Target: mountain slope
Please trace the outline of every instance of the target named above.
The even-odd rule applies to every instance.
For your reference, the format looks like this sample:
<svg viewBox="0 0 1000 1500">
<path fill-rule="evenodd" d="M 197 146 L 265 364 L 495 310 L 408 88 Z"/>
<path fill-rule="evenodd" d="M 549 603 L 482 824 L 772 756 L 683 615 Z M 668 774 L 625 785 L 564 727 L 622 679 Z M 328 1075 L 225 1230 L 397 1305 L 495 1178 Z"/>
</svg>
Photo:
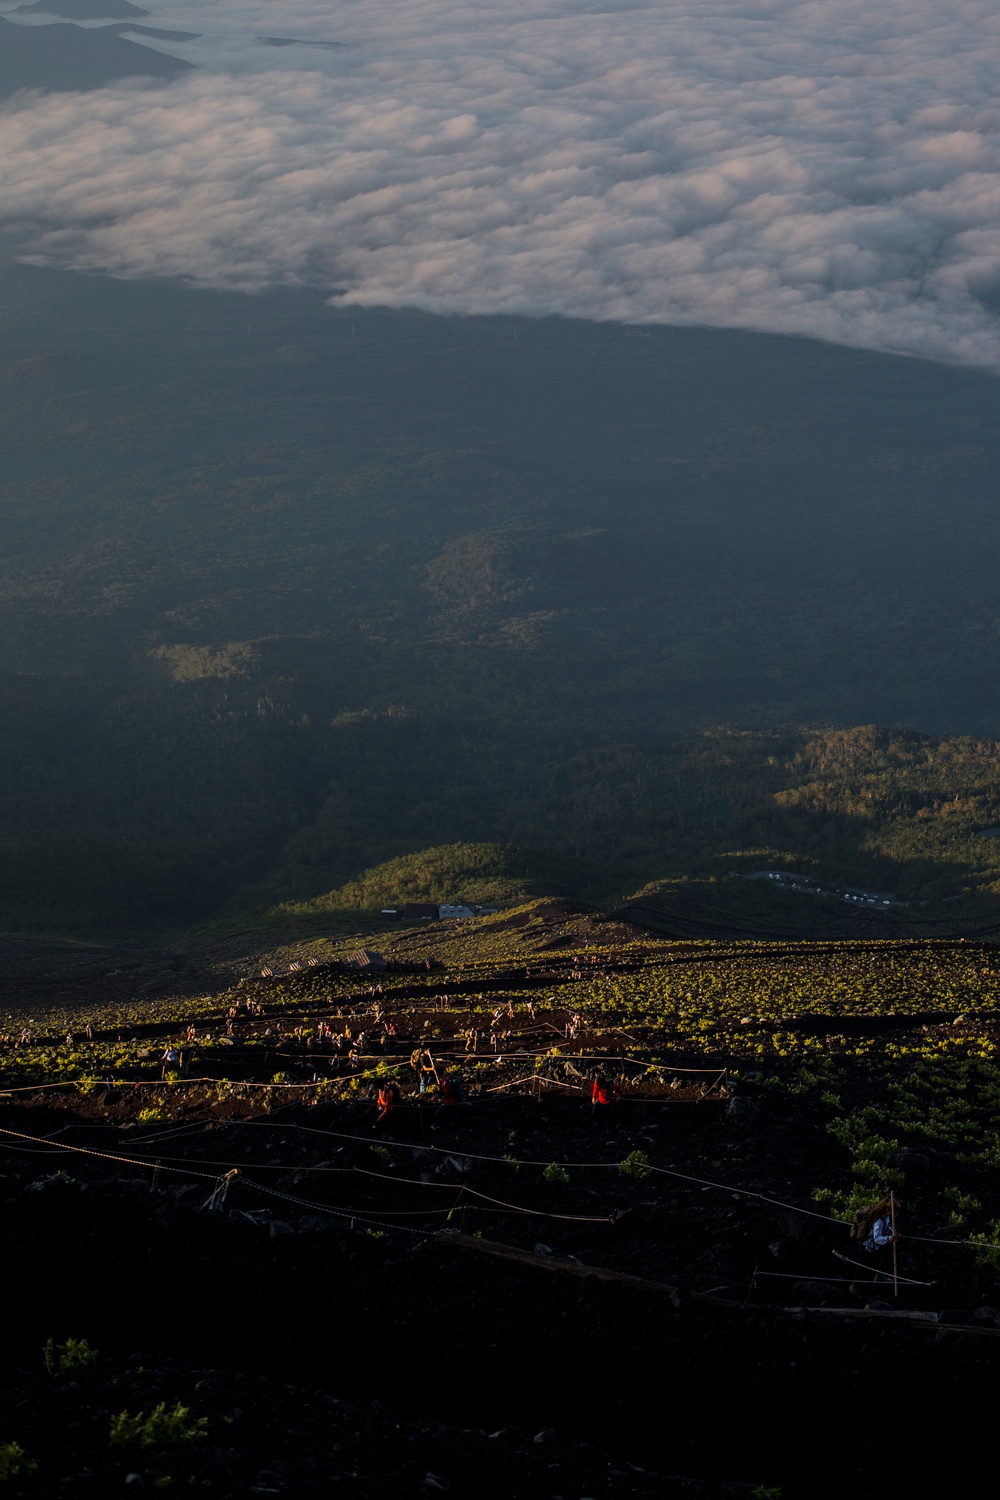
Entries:
<svg viewBox="0 0 1000 1500">
<path fill-rule="evenodd" d="M 172 78 L 188 70 L 192 64 L 139 45 L 102 28 L 86 28 L 68 24 L 41 26 L 19 25 L 0 17 L 0 100 L 20 90 L 35 89 L 58 91 L 95 89 L 121 77 L 140 76 Z"/>
</svg>

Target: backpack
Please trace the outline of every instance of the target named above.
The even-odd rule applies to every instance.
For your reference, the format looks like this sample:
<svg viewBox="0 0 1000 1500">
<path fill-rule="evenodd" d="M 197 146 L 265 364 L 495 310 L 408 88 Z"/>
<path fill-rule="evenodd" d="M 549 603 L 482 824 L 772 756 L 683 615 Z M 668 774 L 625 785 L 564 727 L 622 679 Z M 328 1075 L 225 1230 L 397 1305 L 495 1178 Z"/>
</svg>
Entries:
<svg viewBox="0 0 1000 1500">
<path fill-rule="evenodd" d="M 862 1243 L 869 1238 L 877 1218 L 885 1212 L 885 1205 L 881 1201 L 861 1207 L 855 1213 L 850 1232 L 851 1238 Z"/>
</svg>

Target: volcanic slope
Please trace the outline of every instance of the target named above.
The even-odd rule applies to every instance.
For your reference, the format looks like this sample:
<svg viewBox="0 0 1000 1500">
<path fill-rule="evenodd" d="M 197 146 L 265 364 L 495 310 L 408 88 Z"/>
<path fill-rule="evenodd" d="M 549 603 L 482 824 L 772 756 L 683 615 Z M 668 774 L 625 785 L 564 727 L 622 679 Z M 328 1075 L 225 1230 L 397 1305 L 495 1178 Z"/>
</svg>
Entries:
<svg viewBox="0 0 1000 1500">
<path fill-rule="evenodd" d="M 880 1493 L 868 1430 L 852 1421 L 858 1379 L 878 1386 L 885 1419 L 917 1421 L 929 1437 L 897 1459 L 899 1483 L 943 1482 L 953 1455 L 947 1427 L 995 1372 L 1000 1326 L 1000 1204 L 994 1164 L 1000 1157 L 1000 971 L 994 947 L 955 940 L 827 943 L 676 942 L 549 900 L 458 925 L 430 924 L 311 940 L 270 976 L 253 970 L 223 992 L 125 1001 L 100 995 L 13 1027 L 5 1040 L 0 1125 L 5 1153 L 3 1243 L 20 1295 L 10 1311 L 12 1344 L 23 1361 L 50 1336 L 86 1338 L 113 1360 L 149 1348 L 143 1403 L 181 1399 L 209 1421 L 215 1455 L 232 1374 L 191 1383 L 170 1361 L 228 1369 L 297 1383 L 363 1408 L 375 1399 L 412 1421 L 445 1422 L 431 1472 L 464 1494 L 467 1454 L 453 1427 L 535 1433 L 553 1475 L 575 1476 L 580 1442 L 628 1455 L 628 1462 L 593 1459 L 584 1494 L 642 1491 L 630 1465 L 719 1484 L 735 1475 L 791 1496 Z M 892 1191 L 900 1204 L 898 1262 L 873 1260 L 850 1232 L 855 1212 Z M 237 1427 L 226 1433 L 227 1465 L 240 1483 L 260 1472 L 261 1452 Z M 77 1400 L 82 1461 L 88 1462 L 105 1397 Z M 184 1317 L 164 1318 L 156 1284 L 184 1286 Z M 435 1081 L 447 1070 L 463 1082 L 463 1102 L 440 1106 Z M 358 943 L 382 950 L 388 966 L 342 967 Z M 376 1094 L 394 1082 L 400 1094 L 385 1126 L 375 1131 Z M 591 1085 L 599 1072 L 617 1098 L 591 1119 Z M 306 1422 L 304 1456 L 332 1463 Z M 719 1370 L 733 1396 L 719 1421 Z M 821 1476 L 809 1467 L 816 1450 L 830 1456 Z"/>
</svg>

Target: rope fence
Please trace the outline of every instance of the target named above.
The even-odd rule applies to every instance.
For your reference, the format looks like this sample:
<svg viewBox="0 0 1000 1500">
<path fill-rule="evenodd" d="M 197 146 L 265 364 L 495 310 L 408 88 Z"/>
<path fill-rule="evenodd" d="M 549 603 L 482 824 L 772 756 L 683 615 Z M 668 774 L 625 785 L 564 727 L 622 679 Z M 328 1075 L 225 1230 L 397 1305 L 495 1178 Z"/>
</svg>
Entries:
<svg viewBox="0 0 1000 1500">
<path fill-rule="evenodd" d="M 851 1228 L 853 1221 L 813 1210 L 771 1196 L 756 1189 L 716 1181 L 646 1162 L 642 1170 L 710 1190 L 769 1206 L 828 1224 Z M 418 1155 L 434 1155 L 510 1167 L 555 1168 L 565 1171 L 621 1170 L 622 1161 L 567 1161 L 555 1162 L 485 1154 L 393 1140 L 392 1147 Z M 44 1147 L 37 1155 L 67 1151 L 149 1169 L 151 1164 L 147 1159 L 100 1151 L 1 1128 L 0 1135 Z M 341 1174 L 352 1173 L 373 1177 L 398 1186 L 443 1188 L 449 1184 L 425 1183 L 419 1179 L 392 1177 L 359 1167 L 315 1166 L 292 1167 L 287 1164 L 254 1164 L 254 1171 L 268 1171 Z M 521 1213 L 540 1218 L 591 1223 L 613 1223 L 616 1215 L 573 1215 L 523 1207 L 492 1198 L 466 1186 L 465 1193 L 505 1212 Z M 232 1122 L 236 1129 L 256 1126 L 273 1130 L 293 1130 L 372 1147 L 372 1137 L 262 1119 Z M 948 1239 L 900 1233 L 899 1239 L 946 1248 L 989 1250 L 980 1240 Z M 215 1181 L 215 1174 L 200 1172 L 186 1164 L 187 1159 L 157 1156 L 157 1166 L 162 1170 Z M 209 1161 L 202 1164 L 225 1171 L 240 1170 L 245 1182 L 245 1165 L 227 1161 Z M 870 1271 L 862 1262 L 847 1262 Z M 150 1138 L 149 1145 L 155 1145 L 158 1138 Z M 841 1260 L 849 1259 L 835 1252 Z"/>
</svg>

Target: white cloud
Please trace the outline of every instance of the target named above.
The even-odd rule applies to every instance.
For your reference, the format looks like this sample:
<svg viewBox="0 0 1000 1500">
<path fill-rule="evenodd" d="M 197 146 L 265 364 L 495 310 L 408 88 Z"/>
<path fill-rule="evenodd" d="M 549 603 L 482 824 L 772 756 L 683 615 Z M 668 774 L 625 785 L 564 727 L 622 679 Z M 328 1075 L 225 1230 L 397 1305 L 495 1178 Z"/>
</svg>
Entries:
<svg viewBox="0 0 1000 1500">
<path fill-rule="evenodd" d="M 205 32 L 203 41 L 176 48 L 201 70 L 165 87 L 128 83 L 87 94 L 18 97 L 0 111 L 0 201 L 5 221 L 35 259 L 122 275 L 172 275 L 251 291 L 276 282 L 326 287 L 344 303 L 420 306 L 435 311 L 549 313 L 617 320 L 704 323 L 791 332 L 1000 368 L 1000 326 L 982 301 L 1000 290 L 1000 13 L 989 5 L 952 0 L 823 1 L 658 0 L 613 7 L 560 0 L 284 0 L 220 0 L 211 6 L 179 0 L 157 7 L 147 24 Z M 338 49 L 261 46 L 257 35 L 338 41 Z"/>
</svg>

